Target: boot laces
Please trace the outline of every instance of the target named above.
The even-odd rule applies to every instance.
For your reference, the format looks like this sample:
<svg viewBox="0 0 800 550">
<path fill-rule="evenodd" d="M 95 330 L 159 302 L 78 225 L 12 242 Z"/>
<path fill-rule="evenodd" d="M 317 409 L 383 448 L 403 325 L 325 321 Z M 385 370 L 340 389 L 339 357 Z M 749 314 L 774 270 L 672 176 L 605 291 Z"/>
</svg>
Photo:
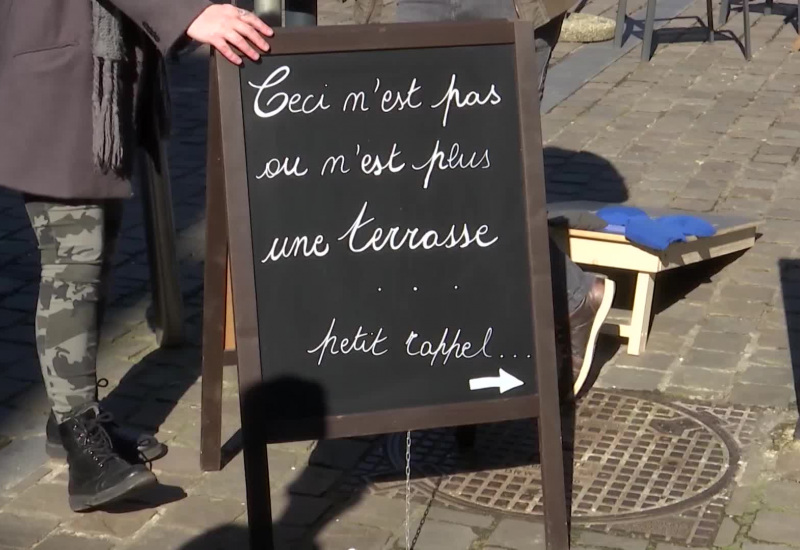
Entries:
<svg viewBox="0 0 800 550">
<path fill-rule="evenodd" d="M 111 439 L 102 424 L 113 421 L 112 414 L 103 411 L 94 418 L 86 419 L 82 419 L 79 424 L 81 431 L 81 436 L 85 439 L 88 453 L 92 456 L 99 465 L 102 465 L 116 456 Z"/>
</svg>

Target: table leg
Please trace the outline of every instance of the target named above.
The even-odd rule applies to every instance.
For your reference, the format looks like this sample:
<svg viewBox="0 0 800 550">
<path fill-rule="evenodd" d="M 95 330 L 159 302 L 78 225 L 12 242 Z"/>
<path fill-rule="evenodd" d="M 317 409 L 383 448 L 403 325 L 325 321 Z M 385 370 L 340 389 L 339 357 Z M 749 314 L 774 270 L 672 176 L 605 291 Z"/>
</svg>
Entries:
<svg viewBox="0 0 800 550">
<path fill-rule="evenodd" d="M 631 317 L 631 329 L 630 336 L 628 340 L 628 354 L 635 355 L 639 355 L 645 350 L 649 329 L 655 282 L 655 274 L 639 272 L 637 276 L 632 314 Z"/>
</svg>

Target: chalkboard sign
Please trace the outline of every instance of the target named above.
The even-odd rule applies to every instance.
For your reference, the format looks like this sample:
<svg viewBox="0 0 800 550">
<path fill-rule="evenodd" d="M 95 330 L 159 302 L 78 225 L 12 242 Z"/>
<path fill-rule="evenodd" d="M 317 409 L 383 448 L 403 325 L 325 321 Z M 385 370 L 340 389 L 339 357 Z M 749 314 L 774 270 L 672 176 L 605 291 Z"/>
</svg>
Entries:
<svg viewBox="0 0 800 550">
<path fill-rule="evenodd" d="M 225 156 L 239 369 L 253 370 L 251 381 L 264 389 L 264 425 L 269 442 L 302 438 L 302 426 L 322 426 L 329 437 L 537 416 L 539 390 L 536 366 L 555 373 L 546 217 L 533 52 L 518 49 L 512 23 L 496 22 L 463 27 L 442 25 L 395 26 L 367 33 L 365 27 L 283 32 L 275 39 L 272 53 L 236 72 L 236 144 Z"/>
<path fill-rule="evenodd" d="M 561 550 L 569 545 L 553 314 L 533 26 L 525 22 L 497 22 L 279 29 L 262 61 L 239 68 L 213 57 L 210 108 L 208 199 L 205 326 L 204 359 L 204 403 L 218 412 L 222 357 L 228 352 L 224 274 L 231 276 L 251 547 L 273 549 L 266 442 L 353 436 L 536 417 L 538 421 L 548 550 Z M 219 418 L 204 417 L 205 449 L 217 445 Z"/>
</svg>

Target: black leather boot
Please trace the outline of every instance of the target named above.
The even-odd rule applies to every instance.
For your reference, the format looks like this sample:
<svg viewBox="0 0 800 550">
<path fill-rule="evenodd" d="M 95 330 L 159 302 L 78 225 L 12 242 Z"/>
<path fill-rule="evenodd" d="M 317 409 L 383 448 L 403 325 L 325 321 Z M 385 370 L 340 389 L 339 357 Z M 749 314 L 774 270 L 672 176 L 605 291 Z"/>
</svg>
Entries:
<svg viewBox="0 0 800 550">
<path fill-rule="evenodd" d="M 72 510 L 77 512 L 86 511 L 121 500 L 142 489 L 155 485 L 158 479 L 142 464 L 131 464 L 124 460 L 114 451 L 111 440 L 103 425 L 103 414 L 98 415 L 93 407 L 69 418 L 59 425 L 59 432 L 67 453 L 67 460 L 69 467 L 69 483 L 68 487 L 69 503 Z"/>
<path fill-rule="evenodd" d="M 154 461 L 166 455 L 168 450 L 167 446 L 159 441 L 153 436 L 134 432 L 121 426 L 114 421 L 110 413 L 102 412 L 100 416 L 103 427 L 110 437 L 114 450 L 125 460 L 134 464 Z M 46 453 L 51 458 L 61 460 L 66 459 L 67 453 L 64 447 L 55 415 L 51 412 L 46 425 Z"/>
</svg>

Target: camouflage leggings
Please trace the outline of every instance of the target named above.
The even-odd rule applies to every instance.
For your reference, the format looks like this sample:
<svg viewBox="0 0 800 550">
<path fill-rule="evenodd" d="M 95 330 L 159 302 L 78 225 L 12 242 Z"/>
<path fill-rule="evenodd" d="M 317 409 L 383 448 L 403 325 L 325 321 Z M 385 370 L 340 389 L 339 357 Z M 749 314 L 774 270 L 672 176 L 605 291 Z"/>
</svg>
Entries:
<svg viewBox="0 0 800 550">
<path fill-rule="evenodd" d="M 122 205 L 120 200 L 96 201 L 57 201 L 30 196 L 25 198 L 26 208 L 38 242 L 41 258 L 41 283 L 36 315 L 36 342 L 44 380 L 53 411 L 59 423 L 71 412 L 97 401 L 96 368 L 98 341 L 111 258 L 120 226 Z"/>
</svg>

